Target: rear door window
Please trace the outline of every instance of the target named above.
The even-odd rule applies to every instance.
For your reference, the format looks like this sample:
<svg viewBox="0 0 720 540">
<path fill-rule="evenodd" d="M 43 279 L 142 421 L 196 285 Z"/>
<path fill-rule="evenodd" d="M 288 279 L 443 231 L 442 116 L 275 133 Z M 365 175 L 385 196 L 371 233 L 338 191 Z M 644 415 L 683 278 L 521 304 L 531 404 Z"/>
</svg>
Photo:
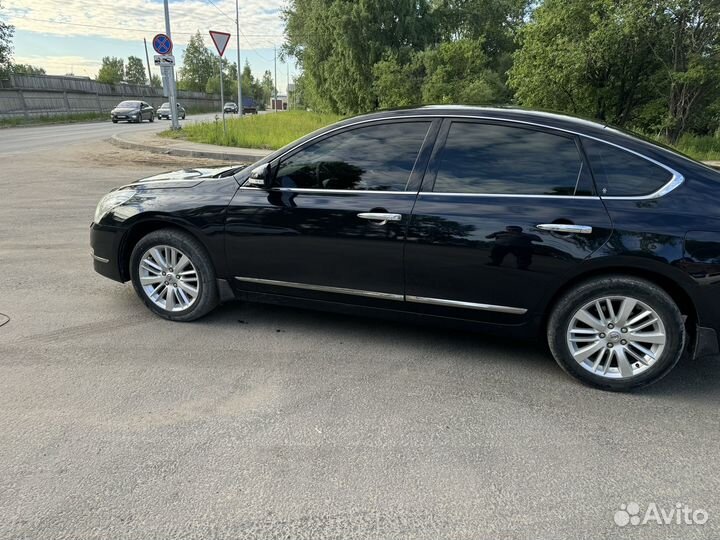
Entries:
<svg viewBox="0 0 720 540">
<path fill-rule="evenodd" d="M 612 145 L 591 139 L 583 139 L 582 143 L 589 161 L 598 191 L 601 196 L 642 196 L 652 194 L 661 188 L 671 180 L 672 176 L 671 172 L 639 156 Z"/>
<path fill-rule="evenodd" d="M 567 136 L 521 127 L 473 122 L 452 122 L 445 144 L 438 157 L 434 192 L 529 195 L 585 195 L 591 193 L 577 189 L 583 176 L 584 163 L 573 136 Z"/>
</svg>

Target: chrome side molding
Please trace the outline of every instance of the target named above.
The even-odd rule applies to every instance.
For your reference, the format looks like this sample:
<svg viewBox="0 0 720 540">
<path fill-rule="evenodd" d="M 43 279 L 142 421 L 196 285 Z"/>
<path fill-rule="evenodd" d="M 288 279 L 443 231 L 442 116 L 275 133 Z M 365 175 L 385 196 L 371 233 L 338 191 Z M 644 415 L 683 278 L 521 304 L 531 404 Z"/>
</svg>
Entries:
<svg viewBox="0 0 720 540">
<path fill-rule="evenodd" d="M 293 288 L 323 292 L 352 295 L 386 300 L 401 301 L 433 305 L 489 311 L 519 315 L 525 314 L 527 309 L 514 307 L 434 298 L 422 297 L 348 288 L 327 286 L 248 277 L 236 276 L 236 281 L 266 285 Z"/>
<path fill-rule="evenodd" d="M 426 304 L 471 309 L 521 315 L 526 313 L 528 309 L 505 306 L 450 300 L 406 295 L 405 299 L 409 302 Z"/>
<path fill-rule="evenodd" d="M 400 301 L 404 300 L 403 295 L 388 293 L 362 290 L 347 288 L 317 285 L 282 281 L 257 278 L 236 276 L 235 279 L 242 282 L 254 283 L 264 285 L 276 286 L 309 290 L 366 297 L 381 299 Z"/>
</svg>

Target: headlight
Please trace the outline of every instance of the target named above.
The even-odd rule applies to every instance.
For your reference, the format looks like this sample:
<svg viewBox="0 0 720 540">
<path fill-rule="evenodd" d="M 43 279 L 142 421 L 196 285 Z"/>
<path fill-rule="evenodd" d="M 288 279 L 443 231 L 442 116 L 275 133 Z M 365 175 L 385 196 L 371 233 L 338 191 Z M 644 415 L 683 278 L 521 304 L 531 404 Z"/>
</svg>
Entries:
<svg viewBox="0 0 720 540">
<path fill-rule="evenodd" d="M 133 190 L 124 190 L 112 192 L 104 196 L 97 205 L 94 217 L 94 222 L 99 223 L 105 215 L 113 209 L 129 201 L 137 192 Z"/>
</svg>

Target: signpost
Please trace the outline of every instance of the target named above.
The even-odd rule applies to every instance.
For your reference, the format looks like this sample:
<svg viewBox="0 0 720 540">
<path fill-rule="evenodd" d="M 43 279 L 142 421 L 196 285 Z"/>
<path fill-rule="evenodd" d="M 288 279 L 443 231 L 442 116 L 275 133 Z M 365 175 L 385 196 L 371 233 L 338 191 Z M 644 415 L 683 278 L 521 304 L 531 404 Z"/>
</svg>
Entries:
<svg viewBox="0 0 720 540">
<path fill-rule="evenodd" d="M 158 63 L 157 59 L 155 64 L 160 66 L 164 86 L 167 81 L 165 88 L 169 99 L 171 110 L 171 129 L 176 130 L 180 129 L 178 117 L 178 111 L 176 95 L 176 86 L 174 70 L 174 57 L 172 57 L 173 44 L 171 38 L 169 9 L 168 0 L 164 0 L 165 34 L 159 33 L 155 35 L 152 41 L 153 48 L 158 55 L 163 56 L 170 56 L 172 60 L 162 60 Z"/>
<path fill-rule="evenodd" d="M 222 58 L 230 39 L 231 34 L 229 33 L 209 30 L 211 39 L 215 45 L 219 55 L 220 71 L 219 69 L 220 77 L 221 110 L 222 112 L 223 126 L 223 130 L 225 137 L 227 134 L 224 106 L 223 73 L 223 67 Z M 240 103 L 238 107 L 242 108 L 242 103 Z M 241 69 L 239 65 L 237 69 Z"/>
</svg>

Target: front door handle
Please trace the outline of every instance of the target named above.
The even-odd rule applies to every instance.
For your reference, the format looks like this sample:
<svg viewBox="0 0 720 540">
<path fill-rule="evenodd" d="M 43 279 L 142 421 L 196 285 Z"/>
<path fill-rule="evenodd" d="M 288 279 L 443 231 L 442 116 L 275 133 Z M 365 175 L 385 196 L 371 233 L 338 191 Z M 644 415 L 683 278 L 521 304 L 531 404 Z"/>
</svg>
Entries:
<svg viewBox="0 0 720 540">
<path fill-rule="evenodd" d="M 402 215 L 393 213 L 373 212 L 365 212 L 363 213 L 357 213 L 358 218 L 374 221 L 379 225 L 383 225 L 390 221 L 402 221 Z"/>
<path fill-rule="evenodd" d="M 564 233 L 587 234 L 591 234 L 593 230 L 591 226 L 577 225 L 571 224 L 549 223 L 551 224 L 538 224 L 536 227 L 541 230 L 555 232 Z"/>
</svg>

